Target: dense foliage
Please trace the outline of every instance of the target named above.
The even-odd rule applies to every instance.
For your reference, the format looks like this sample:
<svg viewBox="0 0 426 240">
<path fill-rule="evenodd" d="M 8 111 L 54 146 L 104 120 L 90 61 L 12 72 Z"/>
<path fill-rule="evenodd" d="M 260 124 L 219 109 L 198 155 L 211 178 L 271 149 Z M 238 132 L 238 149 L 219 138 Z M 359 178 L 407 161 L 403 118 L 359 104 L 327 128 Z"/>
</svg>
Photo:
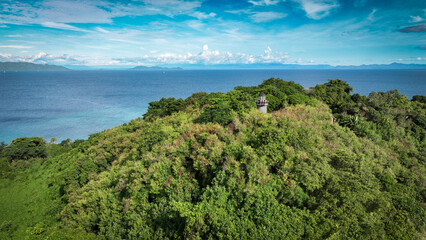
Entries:
<svg viewBox="0 0 426 240">
<path fill-rule="evenodd" d="M 423 239 L 425 230 L 425 140 L 426 126 L 424 97 L 418 96 L 411 101 L 396 91 L 372 93 L 367 97 L 351 93 L 352 88 L 343 80 L 331 80 L 312 89 L 306 89 L 295 83 L 272 78 L 255 87 L 238 87 L 227 93 L 196 93 L 186 99 L 164 98 L 157 102 L 151 102 L 144 117 L 106 131 L 92 135 L 85 141 L 46 142 L 39 138 L 23 138 L 15 140 L 8 146 L 1 145 L 0 203 L 2 210 L 0 217 L 0 238 L 81 239 L 151 239 L 155 238 L 230 239 Z M 269 101 L 268 115 L 257 111 L 254 101 L 262 89 Z M 14 210 L 7 210 L 4 206 L 13 204 L 13 198 L 23 198 L 25 193 L 34 193 L 35 202 L 23 199 L 16 201 L 20 206 Z M 8 190 L 22 188 L 22 193 L 8 197 L 4 195 Z M 29 162 L 23 167 L 17 168 L 15 162 Z"/>
</svg>

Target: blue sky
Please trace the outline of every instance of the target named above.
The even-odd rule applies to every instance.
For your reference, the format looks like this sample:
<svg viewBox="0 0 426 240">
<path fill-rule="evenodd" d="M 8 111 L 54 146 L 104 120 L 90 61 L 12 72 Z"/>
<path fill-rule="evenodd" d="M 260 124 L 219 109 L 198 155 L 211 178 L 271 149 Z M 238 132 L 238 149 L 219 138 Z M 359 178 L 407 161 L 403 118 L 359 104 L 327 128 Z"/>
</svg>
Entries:
<svg viewBox="0 0 426 240">
<path fill-rule="evenodd" d="M 355 0 L 351 1 L 337 0 L 195 0 L 140 0 L 118 1 L 95 0 L 91 1 L 45 0 L 30 1 L 2 0 L 0 4 L 0 61 L 21 61 L 62 65 L 115 66 L 156 65 L 160 66 L 198 64 L 210 65 L 215 64 L 262 64 L 271 63 L 294 64 L 321 64 L 340 65 L 385 64 L 396 62 L 426 64 L 426 0 Z"/>
</svg>

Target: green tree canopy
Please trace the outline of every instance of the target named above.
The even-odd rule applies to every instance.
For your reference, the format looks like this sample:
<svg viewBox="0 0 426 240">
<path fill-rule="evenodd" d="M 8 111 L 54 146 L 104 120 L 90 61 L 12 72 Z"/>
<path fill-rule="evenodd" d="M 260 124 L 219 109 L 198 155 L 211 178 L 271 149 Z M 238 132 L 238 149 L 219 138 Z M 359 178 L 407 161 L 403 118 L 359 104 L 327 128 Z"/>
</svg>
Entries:
<svg viewBox="0 0 426 240">
<path fill-rule="evenodd" d="M 39 137 L 24 137 L 13 140 L 10 145 L 4 148 L 2 155 L 10 161 L 15 160 L 27 160 L 31 158 L 43 158 L 47 157 L 46 147 L 46 143 L 44 139 Z"/>
</svg>

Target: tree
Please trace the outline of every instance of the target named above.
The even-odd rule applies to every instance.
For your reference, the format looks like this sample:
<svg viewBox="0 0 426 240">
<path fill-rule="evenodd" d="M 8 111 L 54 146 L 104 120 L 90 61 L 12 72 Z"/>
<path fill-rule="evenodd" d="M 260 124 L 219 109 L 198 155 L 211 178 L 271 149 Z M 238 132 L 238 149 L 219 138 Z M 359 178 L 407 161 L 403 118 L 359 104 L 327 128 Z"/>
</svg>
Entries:
<svg viewBox="0 0 426 240">
<path fill-rule="evenodd" d="M 0 155 L 1 153 L 7 146 L 8 145 L 4 143 L 4 141 L 0 142 Z"/>
<path fill-rule="evenodd" d="M 13 140 L 9 146 L 4 149 L 2 154 L 10 161 L 17 160 L 27 160 L 31 158 L 43 158 L 47 157 L 46 147 L 46 143 L 44 139 L 39 137 L 24 137 Z"/>
<path fill-rule="evenodd" d="M 337 79 L 335 80 L 329 80 L 329 82 L 322 85 L 317 85 L 314 89 L 313 96 L 323 101 L 329 105 L 333 112 L 342 112 L 342 108 L 347 104 L 351 104 L 351 97 L 350 93 L 353 89 L 349 84 L 342 80 Z"/>
<path fill-rule="evenodd" d="M 185 99 L 186 106 L 187 105 L 192 105 L 197 107 L 201 107 L 203 103 L 203 99 L 208 95 L 206 92 L 198 92 L 191 95 L 191 96 Z"/>
<path fill-rule="evenodd" d="M 223 125 L 230 123 L 235 114 L 230 105 L 230 101 L 217 101 L 217 102 L 210 104 L 206 104 L 202 112 L 196 122 L 204 123 L 211 122 L 215 122 L 220 124 Z"/>
<path fill-rule="evenodd" d="M 184 100 L 180 98 L 176 99 L 172 97 L 168 98 L 161 98 L 160 101 L 154 101 L 149 103 L 148 111 L 143 115 L 144 118 L 148 120 L 154 119 L 157 117 L 163 117 L 179 111 L 184 109 L 186 105 Z"/>
<path fill-rule="evenodd" d="M 68 139 L 61 141 L 60 145 L 63 146 L 69 146 L 71 143 L 72 142 L 70 138 L 66 138 Z"/>
<path fill-rule="evenodd" d="M 418 101 L 416 102 L 426 103 L 426 96 L 422 95 L 416 95 L 412 97 L 412 101 Z"/>
</svg>

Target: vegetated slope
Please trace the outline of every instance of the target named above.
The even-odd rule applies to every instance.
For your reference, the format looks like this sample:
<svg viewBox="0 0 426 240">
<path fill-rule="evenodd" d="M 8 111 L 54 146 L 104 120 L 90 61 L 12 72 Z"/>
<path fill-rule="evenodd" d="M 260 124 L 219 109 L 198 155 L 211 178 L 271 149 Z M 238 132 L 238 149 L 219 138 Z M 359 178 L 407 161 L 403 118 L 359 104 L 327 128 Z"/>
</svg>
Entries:
<svg viewBox="0 0 426 240">
<path fill-rule="evenodd" d="M 257 87 L 239 87 L 228 93 L 197 93 L 184 100 L 170 98 L 151 103 L 143 119 L 136 119 L 126 124 L 92 136 L 86 141 L 46 160 L 44 166 L 52 172 L 47 182 L 52 198 L 52 210 L 60 220 L 55 224 L 46 223 L 43 231 L 27 233 L 33 237 L 50 237 L 54 236 L 91 238 L 93 233 L 100 239 L 207 238 L 293 239 L 297 238 L 330 239 L 368 238 L 375 239 L 421 239 L 425 228 L 424 189 L 424 134 L 424 103 L 409 100 L 394 92 L 378 93 L 384 96 L 391 94 L 399 104 L 393 106 L 387 98 L 387 111 L 379 116 L 373 115 L 381 102 L 374 94 L 365 99 L 352 96 L 345 82 L 336 80 L 313 89 L 316 98 L 308 96 L 300 85 L 275 79 L 269 79 Z M 255 109 L 254 100 L 261 88 L 266 92 L 272 113 L 262 114 Z M 340 123 L 334 123 L 330 107 L 315 98 L 328 101 Z M 359 108 L 350 113 L 341 110 L 350 105 Z M 382 120 L 374 121 L 373 117 L 389 119 L 389 124 L 384 126 Z M 399 118 L 399 114 L 406 114 L 399 122 L 391 119 L 392 114 Z M 335 91 L 321 91 L 323 87 Z"/>
<path fill-rule="evenodd" d="M 37 64 L 25 62 L 0 62 L 0 71 L 66 71 L 71 69 L 66 68 L 66 67 L 53 65 L 43 64 Z"/>
</svg>

